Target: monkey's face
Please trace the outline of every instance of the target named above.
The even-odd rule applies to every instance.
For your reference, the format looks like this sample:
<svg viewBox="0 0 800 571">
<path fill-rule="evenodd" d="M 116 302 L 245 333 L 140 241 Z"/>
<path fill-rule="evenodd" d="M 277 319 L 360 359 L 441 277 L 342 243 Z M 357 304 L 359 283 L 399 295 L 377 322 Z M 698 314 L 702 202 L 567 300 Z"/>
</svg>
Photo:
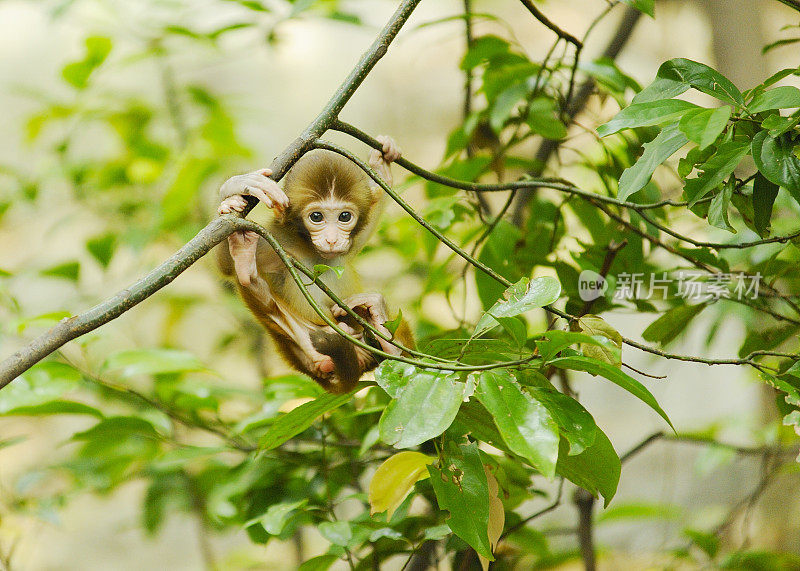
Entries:
<svg viewBox="0 0 800 571">
<path fill-rule="evenodd" d="M 303 210 L 301 214 L 304 226 L 307 230 L 313 245 L 322 258 L 331 259 L 346 254 L 352 246 L 352 233 L 356 227 L 359 216 L 358 208 L 354 203 L 331 197 L 321 201 L 310 202 Z"/>
</svg>

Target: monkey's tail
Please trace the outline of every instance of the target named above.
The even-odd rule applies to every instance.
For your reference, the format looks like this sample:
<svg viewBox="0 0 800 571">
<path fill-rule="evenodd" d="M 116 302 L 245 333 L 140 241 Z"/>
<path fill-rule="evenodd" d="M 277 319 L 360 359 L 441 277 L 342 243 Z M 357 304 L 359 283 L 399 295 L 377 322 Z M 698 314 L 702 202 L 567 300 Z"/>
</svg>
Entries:
<svg viewBox="0 0 800 571">
<path fill-rule="evenodd" d="M 355 346 L 335 332 L 317 330 L 310 332 L 310 339 L 315 349 L 322 354 L 330 356 L 335 366 L 335 374 L 338 382 L 325 379 L 319 381 L 328 391 L 336 393 L 347 393 L 355 387 L 361 377 L 362 371 L 356 355 Z"/>
</svg>

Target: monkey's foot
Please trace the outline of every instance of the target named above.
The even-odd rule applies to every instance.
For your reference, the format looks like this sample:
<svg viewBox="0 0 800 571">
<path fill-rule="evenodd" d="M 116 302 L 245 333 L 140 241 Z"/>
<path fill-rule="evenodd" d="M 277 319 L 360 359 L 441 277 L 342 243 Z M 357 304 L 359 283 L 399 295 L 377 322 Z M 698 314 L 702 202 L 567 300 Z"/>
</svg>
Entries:
<svg viewBox="0 0 800 571">
<path fill-rule="evenodd" d="M 234 262 L 235 273 L 240 284 L 245 287 L 250 285 L 257 276 L 257 262 L 256 257 L 259 235 L 254 232 L 248 231 L 236 231 L 228 237 L 228 245 L 231 256 Z"/>
<path fill-rule="evenodd" d="M 392 339 L 392 334 L 384 325 L 388 318 L 388 310 L 386 302 L 383 296 L 378 293 L 361 293 L 348 298 L 343 302 L 350 308 L 366 320 L 378 331 L 388 338 Z M 377 340 L 383 350 L 388 353 L 394 355 L 400 355 L 401 351 L 396 347 L 380 337 Z M 340 318 L 347 315 L 346 311 L 337 305 L 332 308 L 332 312 L 335 318 Z"/>
<path fill-rule="evenodd" d="M 332 375 L 335 370 L 334 362 L 330 356 L 320 354 L 319 358 L 315 359 L 314 360 L 312 365 L 315 373 L 320 377 L 327 377 Z"/>
<path fill-rule="evenodd" d="M 386 182 L 391 185 L 391 173 L 390 164 L 400 158 L 402 153 L 399 147 L 391 137 L 385 135 L 381 135 L 376 138 L 382 145 L 381 151 L 375 150 L 371 151 L 368 161 L 370 166 L 379 172 Z"/>
</svg>

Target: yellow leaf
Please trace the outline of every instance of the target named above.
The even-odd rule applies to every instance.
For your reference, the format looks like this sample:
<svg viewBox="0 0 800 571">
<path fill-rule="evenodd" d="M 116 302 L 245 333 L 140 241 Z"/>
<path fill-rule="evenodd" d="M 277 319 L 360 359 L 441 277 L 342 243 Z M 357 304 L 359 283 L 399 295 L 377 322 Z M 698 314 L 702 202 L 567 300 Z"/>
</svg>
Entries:
<svg viewBox="0 0 800 571">
<path fill-rule="evenodd" d="M 370 483 L 369 492 L 369 501 L 371 508 L 371 514 L 387 511 L 387 518 L 391 518 L 394 512 L 410 492 L 416 482 L 430 477 L 426 465 L 433 463 L 435 459 L 418 452 L 410 451 L 403 451 L 392 456 L 382 463 L 374 475 Z"/>
<path fill-rule="evenodd" d="M 502 533 L 504 526 L 504 508 L 499 496 L 499 485 L 496 479 L 487 466 L 484 465 L 484 470 L 486 474 L 489 494 L 489 518 L 487 531 L 491 550 L 493 553 Z M 479 554 L 480 563 L 484 571 L 488 571 L 489 564 L 489 560 Z"/>
</svg>

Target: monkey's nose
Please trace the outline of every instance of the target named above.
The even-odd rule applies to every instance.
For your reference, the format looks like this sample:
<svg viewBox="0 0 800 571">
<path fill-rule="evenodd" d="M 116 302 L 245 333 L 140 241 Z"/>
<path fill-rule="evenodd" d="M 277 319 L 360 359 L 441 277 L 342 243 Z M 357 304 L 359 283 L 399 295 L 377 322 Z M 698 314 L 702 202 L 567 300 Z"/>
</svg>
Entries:
<svg viewBox="0 0 800 571">
<path fill-rule="evenodd" d="M 326 237 L 326 243 L 327 241 L 328 245 L 333 246 L 337 243 L 337 241 L 336 237 Z"/>
</svg>

